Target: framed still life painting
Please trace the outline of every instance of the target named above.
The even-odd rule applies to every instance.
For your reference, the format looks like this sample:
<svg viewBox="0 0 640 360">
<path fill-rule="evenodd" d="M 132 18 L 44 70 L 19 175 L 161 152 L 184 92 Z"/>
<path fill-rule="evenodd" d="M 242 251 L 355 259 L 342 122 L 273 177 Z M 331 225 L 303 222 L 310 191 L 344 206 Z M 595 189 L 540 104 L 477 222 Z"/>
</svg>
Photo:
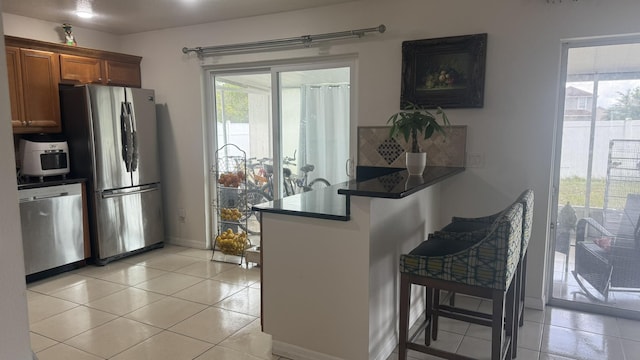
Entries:
<svg viewBox="0 0 640 360">
<path fill-rule="evenodd" d="M 401 107 L 408 102 L 428 108 L 440 107 L 445 108 L 482 108 L 484 103 L 484 86 L 486 55 L 487 33 L 470 35 L 408 41 L 402 43 L 402 68 Z"/>
</svg>

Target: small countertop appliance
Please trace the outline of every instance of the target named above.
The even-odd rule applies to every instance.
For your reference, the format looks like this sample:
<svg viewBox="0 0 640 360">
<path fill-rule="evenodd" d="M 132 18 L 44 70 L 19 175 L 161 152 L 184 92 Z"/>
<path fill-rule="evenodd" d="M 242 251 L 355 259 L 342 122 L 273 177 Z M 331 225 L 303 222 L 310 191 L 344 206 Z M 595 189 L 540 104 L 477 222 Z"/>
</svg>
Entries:
<svg viewBox="0 0 640 360">
<path fill-rule="evenodd" d="M 65 175 L 70 172 L 69 163 L 69 153 L 67 141 L 45 137 L 33 137 L 20 139 L 19 148 L 19 155 L 20 171 L 21 175 L 26 176 L 41 177 L 59 175 Z"/>
</svg>

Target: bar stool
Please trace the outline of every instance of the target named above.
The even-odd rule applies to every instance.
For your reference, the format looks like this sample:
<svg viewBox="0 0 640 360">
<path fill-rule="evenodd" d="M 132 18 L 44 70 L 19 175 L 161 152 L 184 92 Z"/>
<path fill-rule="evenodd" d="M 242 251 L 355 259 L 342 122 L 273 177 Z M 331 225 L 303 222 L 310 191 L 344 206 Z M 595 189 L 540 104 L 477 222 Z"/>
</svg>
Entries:
<svg viewBox="0 0 640 360">
<path fill-rule="evenodd" d="M 516 298 L 517 320 L 520 327 L 524 325 L 524 309 L 526 278 L 527 256 L 528 243 L 530 239 L 533 215 L 534 199 L 534 193 L 532 189 L 525 189 L 514 202 L 523 204 L 523 217 L 521 247 L 521 256 L 516 273 Z M 450 233 L 466 233 L 488 228 L 497 218 L 500 213 L 489 215 L 489 216 L 474 218 L 453 217 L 451 223 L 445 226 L 440 232 L 436 232 L 436 235 L 445 236 Z M 517 352 L 518 335 L 516 331 L 513 338 L 514 347 L 513 352 L 514 358 Z M 450 303 L 451 311 L 459 311 L 455 307 L 454 295 L 451 295 Z M 439 294 L 435 294 L 434 299 L 434 306 L 439 306 Z M 437 326 L 433 331 L 433 335 L 437 337 Z M 437 325 L 437 317 L 434 321 Z"/>
<path fill-rule="evenodd" d="M 401 255 L 400 260 L 401 281 L 400 286 L 400 319 L 399 360 L 406 360 L 408 349 L 448 358 L 465 358 L 452 353 L 430 347 L 430 334 L 432 311 L 439 311 L 433 302 L 432 293 L 444 290 L 486 298 L 493 300 L 493 311 L 490 319 L 462 313 L 451 315 L 457 319 L 492 327 L 492 359 L 497 360 L 512 357 L 511 338 L 514 330 L 515 302 L 515 290 L 514 279 L 520 256 L 523 210 L 522 204 L 516 203 L 500 214 L 487 231 L 463 233 L 454 236 L 460 237 L 463 241 L 451 241 L 447 250 L 441 247 L 446 241 L 433 235 L 408 254 Z M 425 327 L 425 345 L 413 342 L 416 333 L 409 338 L 409 317 L 411 284 L 421 285 L 427 287 L 427 303 Z"/>
</svg>

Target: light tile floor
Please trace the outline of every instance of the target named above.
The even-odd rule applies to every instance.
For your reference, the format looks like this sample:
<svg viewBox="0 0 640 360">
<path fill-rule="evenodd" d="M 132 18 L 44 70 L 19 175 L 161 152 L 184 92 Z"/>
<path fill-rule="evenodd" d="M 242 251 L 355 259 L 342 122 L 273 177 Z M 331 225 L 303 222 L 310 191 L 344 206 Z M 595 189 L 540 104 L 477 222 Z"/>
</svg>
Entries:
<svg viewBox="0 0 640 360">
<path fill-rule="evenodd" d="M 117 261 L 103 267 L 90 266 L 27 285 L 32 347 L 40 360 L 152 359 L 157 360 L 251 360 L 260 359 L 285 360 L 271 354 L 271 337 L 260 331 L 260 268 L 251 266 L 247 269 L 238 265 L 209 261 L 212 252 L 175 246 L 167 247 Z M 525 360 L 602 359 L 640 359 L 640 322 L 547 307 L 547 311 L 526 310 L 525 324 L 521 331 L 517 358 Z M 441 332 L 434 346 L 481 359 L 489 359 L 490 333 L 488 328 L 441 318 Z M 459 296 L 457 302 L 471 309 L 489 309 L 491 303 L 478 299 Z M 410 351 L 410 360 L 436 358 Z M 397 360 L 395 351 L 387 360 Z"/>
</svg>

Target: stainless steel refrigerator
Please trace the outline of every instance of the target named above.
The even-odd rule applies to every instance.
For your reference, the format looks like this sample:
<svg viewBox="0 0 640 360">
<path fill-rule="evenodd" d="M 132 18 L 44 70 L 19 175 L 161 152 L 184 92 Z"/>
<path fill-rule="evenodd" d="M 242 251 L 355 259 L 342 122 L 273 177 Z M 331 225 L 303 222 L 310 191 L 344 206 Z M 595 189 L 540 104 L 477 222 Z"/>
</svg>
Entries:
<svg viewBox="0 0 640 360">
<path fill-rule="evenodd" d="M 70 166 L 73 176 L 87 178 L 89 206 L 90 230 L 93 258 L 97 264 L 103 265 L 112 260 L 164 245 L 164 234 L 157 136 L 157 126 L 154 90 L 94 85 L 60 88 L 63 127 L 69 146 Z"/>
</svg>

